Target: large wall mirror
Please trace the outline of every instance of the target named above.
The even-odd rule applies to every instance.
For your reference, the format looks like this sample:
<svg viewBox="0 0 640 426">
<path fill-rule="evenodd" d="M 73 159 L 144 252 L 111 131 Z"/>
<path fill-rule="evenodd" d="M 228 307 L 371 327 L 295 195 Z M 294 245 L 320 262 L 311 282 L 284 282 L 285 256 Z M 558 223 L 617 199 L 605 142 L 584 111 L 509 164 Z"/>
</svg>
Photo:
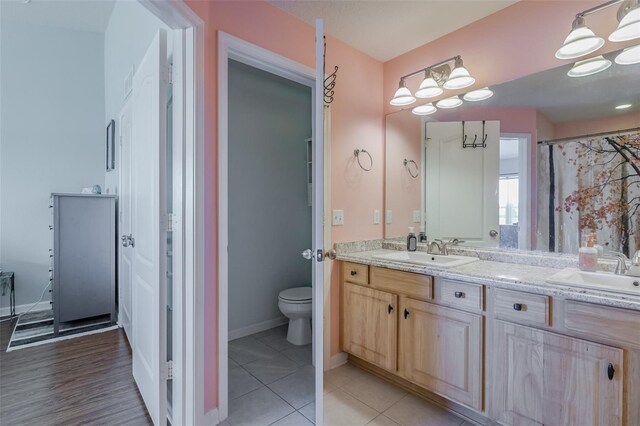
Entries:
<svg viewBox="0 0 640 426">
<path fill-rule="evenodd" d="M 605 55 L 613 64 L 605 71 L 582 77 L 569 77 L 570 64 L 491 87 L 494 96 L 482 101 L 464 103 L 457 108 L 441 109 L 430 115 L 416 116 L 410 108 L 386 116 L 385 238 L 406 237 L 409 226 L 425 232 L 429 240 L 458 238 L 466 244 L 526 250 L 532 249 L 566 253 L 577 253 L 582 236 L 596 232 L 599 243 L 607 249 L 632 253 L 640 247 L 640 64 L 620 65 L 613 61 L 618 51 Z"/>
</svg>

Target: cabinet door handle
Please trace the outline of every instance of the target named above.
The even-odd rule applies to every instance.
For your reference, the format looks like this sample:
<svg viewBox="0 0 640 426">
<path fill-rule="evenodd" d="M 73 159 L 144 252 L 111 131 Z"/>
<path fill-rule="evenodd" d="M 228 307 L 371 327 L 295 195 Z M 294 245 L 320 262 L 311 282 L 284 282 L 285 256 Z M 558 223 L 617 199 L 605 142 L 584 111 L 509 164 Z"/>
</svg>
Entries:
<svg viewBox="0 0 640 426">
<path fill-rule="evenodd" d="M 393 307 L 390 303 L 388 306 L 388 312 L 390 315 L 393 310 Z"/>
<path fill-rule="evenodd" d="M 407 319 L 410 313 L 409 312 L 406 308 L 404 311 L 404 318 Z"/>
<path fill-rule="evenodd" d="M 609 363 L 608 366 L 607 373 L 609 380 L 613 380 L 615 371 L 613 364 Z"/>
<path fill-rule="evenodd" d="M 350 272 L 351 276 L 353 276 L 357 275 L 357 271 L 353 270 Z"/>
<path fill-rule="evenodd" d="M 521 311 L 522 309 L 522 304 L 518 303 L 515 303 L 513 306 L 514 310 L 517 311 Z"/>
<path fill-rule="evenodd" d="M 462 298 L 464 295 L 464 293 L 459 291 L 456 291 L 454 294 L 455 298 Z"/>
</svg>

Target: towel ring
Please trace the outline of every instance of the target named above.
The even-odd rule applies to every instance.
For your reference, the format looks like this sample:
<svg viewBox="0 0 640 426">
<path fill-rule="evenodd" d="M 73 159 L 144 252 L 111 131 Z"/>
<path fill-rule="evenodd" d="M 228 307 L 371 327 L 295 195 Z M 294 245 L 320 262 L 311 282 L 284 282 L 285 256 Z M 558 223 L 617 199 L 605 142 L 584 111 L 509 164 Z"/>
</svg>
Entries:
<svg viewBox="0 0 640 426">
<path fill-rule="evenodd" d="M 406 157 L 403 161 L 403 163 L 409 174 L 412 178 L 417 178 L 419 174 L 419 168 L 417 164 L 414 160 L 407 160 Z M 412 163 L 415 167 L 415 173 L 416 174 L 412 173 L 410 166 L 408 165 Z"/>
<path fill-rule="evenodd" d="M 373 161 L 372 157 L 370 153 L 364 149 L 355 149 L 354 151 L 354 155 L 361 169 L 365 171 L 369 171 L 371 170 L 373 165 Z M 369 158 L 370 162 L 370 164 L 369 168 L 366 168 L 361 164 L 359 156 L 362 153 L 366 154 Z"/>
</svg>

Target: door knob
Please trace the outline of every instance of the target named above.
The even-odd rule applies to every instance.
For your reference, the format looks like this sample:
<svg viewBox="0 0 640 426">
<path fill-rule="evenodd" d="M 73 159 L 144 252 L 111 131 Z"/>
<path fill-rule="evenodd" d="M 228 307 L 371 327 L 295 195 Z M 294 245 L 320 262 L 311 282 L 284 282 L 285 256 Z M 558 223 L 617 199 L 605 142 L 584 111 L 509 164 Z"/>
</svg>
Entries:
<svg viewBox="0 0 640 426">
<path fill-rule="evenodd" d="M 489 233 L 490 237 L 495 238 L 498 236 L 498 231 L 494 230 L 490 230 Z"/>
<path fill-rule="evenodd" d="M 121 243 L 123 247 L 130 247 L 128 246 L 134 247 L 135 245 L 135 241 L 131 234 L 127 235 L 122 235 L 121 238 Z"/>
<path fill-rule="evenodd" d="M 312 260 L 313 256 L 313 251 L 310 249 L 306 249 L 301 253 L 302 257 L 306 259 L 307 260 Z"/>
</svg>

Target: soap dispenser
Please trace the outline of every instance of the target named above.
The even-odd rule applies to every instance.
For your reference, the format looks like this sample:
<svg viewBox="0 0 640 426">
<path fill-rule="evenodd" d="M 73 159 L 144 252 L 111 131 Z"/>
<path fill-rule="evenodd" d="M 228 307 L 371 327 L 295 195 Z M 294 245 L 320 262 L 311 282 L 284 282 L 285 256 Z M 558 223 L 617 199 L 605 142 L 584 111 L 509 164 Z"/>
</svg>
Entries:
<svg viewBox="0 0 640 426">
<path fill-rule="evenodd" d="M 407 239 L 407 250 L 410 251 L 416 251 L 417 247 L 417 239 L 414 232 L 414 228 L 413 227 L 409 227 L 409 233 Z"/>
</svg>

